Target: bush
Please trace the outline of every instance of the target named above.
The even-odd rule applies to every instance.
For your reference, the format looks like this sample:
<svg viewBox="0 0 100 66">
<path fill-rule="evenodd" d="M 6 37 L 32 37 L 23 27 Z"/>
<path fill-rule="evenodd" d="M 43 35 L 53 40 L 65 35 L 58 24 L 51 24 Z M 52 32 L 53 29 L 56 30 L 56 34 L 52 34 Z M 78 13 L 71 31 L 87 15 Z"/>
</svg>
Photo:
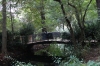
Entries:
<svg viewBox="0 0 100 66">
<path fill-rule="evenodd" d="M 20 35 L 25 37 L 23 41 L 25 44 L 28 42 L 28 38 L 27 37 L 28 35 L 32 35 L 34 32 L 34 28 L 32 24 L 30 23 L 26 24 L 23 24 L 22 28 L 20 30 Z"/>
<path fill-rule="evenodd" d="M 100 35 L 100 28 L 99 24 L 100 26 L 100 22 L 94 21 L 96 22 L 91 21 L 87 21 L 86 23 L 85 21 L 85 26 L 84 30 L 85 28 L 84 33 L 85 31 L 85 36 L 86 40 L 94 40 L 92 39 L 96 40 L 94 39 L 99 39 Z M 76 24 L 74 24 L 74 30 L 75 38 L 78 39 L 80 38 L 81 32 L 81 31 L 78 25 Z"/>
<path fill-rule="evenodd" d="M 33 65 L 30 63 L 21 62 L 17 61 L 13 66 L 36 66 L 34 65 Z"/>
<path fill-rule="evenodd" d="M 89 24 L 88 22 L 85 28 L 85 37 L 88 39 L 96 39 L 96 35 L 98 30 L 97 25 L 97 23 L 91 23 Z"/>
<path fill-rule="evenodd" d="M 32 24 L 30 23 L 26 24 L 23 24 L 22 28 L 20 30 L 20 35 L 25 35 L 23 36 L 33 34 L 34 30 L 34 28 Z"/>
<path fill-rule="evenodd" d="M 100 66 L 100 62 L 96 62 L 92 61 L 91 60 L 86 63 L 84 63 L 84 62 L 79 60 L 79 59 L 74 56 L 70 56 L 70 59 L 66 62 L 67 61 L 62 61 L 60 64 L 60 66 Z"/>
<path fill-rule="evenodd" d="M 70 37 L 70 33 L 64 32 L 62 34 L 62 39 L 70 39 L 71 35 Z"/>
</svg>

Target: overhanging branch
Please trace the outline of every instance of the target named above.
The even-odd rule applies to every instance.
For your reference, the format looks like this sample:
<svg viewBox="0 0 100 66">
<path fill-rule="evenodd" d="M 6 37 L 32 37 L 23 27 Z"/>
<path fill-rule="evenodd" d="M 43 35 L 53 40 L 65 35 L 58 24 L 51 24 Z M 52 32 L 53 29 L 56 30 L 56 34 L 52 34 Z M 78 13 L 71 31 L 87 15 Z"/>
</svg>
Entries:
<svg viewBox="0 0 100 66">
<path fill-rule="evenodd" d="M 79 27 L 82 29 L 82 26 L 80 22 L 80 18 L 78 14 L 78 11 L 76 6 L 68 2 L 68 5 L 75 9 L 76 15 L 76 19 L 77 17 Z"/>
<path fill-rule="evenodd" d="M 17 0 L 16 5 L 18 4 L 19 0 Z"/>
<path fill-rule="evenodd" d="M 86 9 L 85 10 L 83 17 L 83 24 L 85 22 L 85 18 L 88 8 L 92 1 L 93 0 L 89 0 L 91 1 L 89 2 Z"/>
</svg>

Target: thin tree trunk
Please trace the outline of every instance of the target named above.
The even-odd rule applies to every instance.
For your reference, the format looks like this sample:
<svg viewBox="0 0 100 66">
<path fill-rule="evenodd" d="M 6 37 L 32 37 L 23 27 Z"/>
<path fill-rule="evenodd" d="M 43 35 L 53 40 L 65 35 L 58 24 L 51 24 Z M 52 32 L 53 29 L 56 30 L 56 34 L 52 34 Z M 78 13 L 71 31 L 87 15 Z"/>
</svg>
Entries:
<svg viewBox="0 0 100 66">
<path fill-rule="evenodd" d="M 83 15 L 82 20 L 81 19 L 79 16 L 78 10 L 75 5 L 72 5 L 72 4 L 68 2 L 68 6 L 69 5 L 75 9 L 77 19 L 80 30 L 81 28 L 81 33 L 80 37 L 79 42 L 81 45 L 84 41 L 85 37 L 85 31 L 84 33 L 85 28 L 84 24 L 85 20 L 85 18 L 88 8 L 92 1 L 93 0 L 90 0 L 90 1 L 87 6 Z"/>
<path fill-rule="evenodd" d="M 11 22 L 11 26 L 12 32 L 13 35 L 14 30 L 13 26 L 14 28 L 13 23 L 13 16 L 11 12 L 11 3 L 10 5 L 10 14 L 11 20 L 10 18 Z"/>
<path fill-rule="evenodd" d="M 100 0 L 96 0 L 97 8 L 98 12 L 98 16 L 100 20 Z"/>
<path fill-rule="evenodd" d="M 57 1 L 59 2 L 61 6 L 62 12 L 66 21 L 67 25 L 69 28 L 69 30 L 71 34 L 71 40 L 75 47 L 76 47 L 76 42 L 74 33 L 73 29 L 71 25 L 71 23 L 67 17 L 65 13 L 64 7 L 61 1 L 62 0 Z"/>
<path fill-rule="evenodd" d="M 2 0 L 2 8 L 3 6 L 2 11 L 2 17 L 3 15 L 2 24 L 2 54 L 5 55 L 7 54 L 7 35 L 6 22 L 6 0 Z"/>
<path fill-rule="evenodd" d="M 14 34 L 14 28 L 13 24 L 14 26 L 13 20 L 13 16 L 11 10 L 11 2 L 10 4 L 10 15 L 11 19 L 10 17 L 11 23 L 11 27 L 12 31 L 11 34 L 12 32 L 11 36 L 12 34 L 11 40 L 11 44 L 13 44 Z"/>
<path fill-rule="evenodd" d="M 42 28 L 42 32 L 46 32 L 47 34 L 47 31 L 45 25 L 45 16 L 44 9 L 44 5 L 43 0 L 41 2 L 41 12 L 40 10 L 41 18 Z"/>
<path fill-rule="evenodd" d="M 68 2 L 68 6 L 69 5 L 75 9 L 76 16 L 77 22 L 78 20 L 78 25 L 81 31 L 81 34 L 78 41 L 79 43 L 82 42 L 83 30 L 82 31 L 83 27 L 82 29 L 82 23 L 80 19 L 80 17 L 78 11 L 78 10 L 75 5 L 72 4 Z"/>
</svg>

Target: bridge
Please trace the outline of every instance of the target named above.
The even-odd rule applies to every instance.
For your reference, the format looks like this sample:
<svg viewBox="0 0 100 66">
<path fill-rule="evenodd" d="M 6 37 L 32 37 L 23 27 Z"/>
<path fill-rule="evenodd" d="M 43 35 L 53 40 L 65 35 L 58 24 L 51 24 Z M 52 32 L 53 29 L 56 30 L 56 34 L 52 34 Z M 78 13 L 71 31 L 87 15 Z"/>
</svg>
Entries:
<svg viewBox="0 0 100 66">
<path fill-rule="evenodd" d="M 38 45 L 41 44 L 41 47 L 43 47 L 45 48 L 48 47 L 49 44 L 71 44 L 70 40 L 63 39 L 62 36 L 60 32 L 48 32 L 48 33 L 41 33 L 41 34 L 34 35 L 33 39 L 32 37 L 29 40 L 27 44 L 28 45 L 28 48 L 35 48 L 37 44 L 37 46 L 40 47 Z M 37 47 L 36 49 L 38 49 Z M 37 39 L 37 38 L 39 38 Z M 35 46 L 34 45 L 35 45 Z M 34 47 L 33 46 L 34 46 Z M 41 49 L 41 48 L 40 49 Z"/>
<path fill-rule="evenodd" d="M 38 34 L 30 35 L 28 37 L 28 41 L 29 42 L 25 43 L 26 42 L 25 39 L 23 43 L 23 40 L 23 39 L 27 37 L 22 38 L 22 43 L 28 44 L 27 45 L 27 48 L 29 51 L 33 48 L 35 48 L 37 44 L 37 47 L 39 47 L 38 45 L 42 44 L 41 45 L 42 48 L 36 48 L 36 49 L 40 49 L 45 48 L 49 46 L 49 44 L 72 44 L 72 42 L 70 40 L 70 34 L 63 33 L 63 34 L 59 32 L 49 32 L 45 33 L 46 32 Z M 88 41 L 83 41 L 86 42 L 90 42 Z M 35 46 L 35 47 L 34 47 L 34 46 Z"/>
<path fill-rule="evenodd" d="M 26 48 L 27 49 L 27 53 L 23 55 L 27 55 L 27 56 L 24 57 L 22 56 L 21 59 L 19 57 L 18 60 L 24 59 L 25 60 L 25 57 L 27 61 L 27 58 L 29 58 L 29 60 L 41 61 L 40 62 L 49 62 L 49 63 L 52 63 L 54 60 L 52 58 L 56 59 L 53 56 L 44 56 L 44 55 L 43 56 L 40 56 L 40 55 L 38 56 L 38 55 L 34 55 L 34 49 L 33 49 L 34 45 L 40 45 L 41 44 L 43 47 L 44 45 L 48 45 L 49 46 L 49 44 L 72 44 L 72 42 L 70 40 L 64 39 L 61 37 L 61 34 L 58 33 L 59 35 L 56 34 L 56 36 L 53 36 L 53 34 L 52 33 L 48 33 L 46 34 L 47 33 L 39 34 L 39 35 L 34 35 L 34 36 L 31 36 L 29 37 L 29 40 L 26 45 L 28 46 Z M 64 59 L 65 57 L 62 57 L 62 56 L 55 56 L 59 58 L 59 57 L 61 58 Z M 41 37 L 37 39 L 37 37 Z M 89 42 L 89 41 L 85 41 L 85 42 Z M 91 41 L 92 42 L 92 41 Z M 27 55 L 28 54 L 28 55 Z M 48 60 L 49 59 L 49 60 Z"/>
<path fill-rule="evenodd" d="M 33 48 L 34 45 L 37 45 L 37 47 L 40 43 L 42 47 L 43 47 L 45 43 L 45 47 L 47 45 L 48 46 L 50 44 L 72 44 L 72 42 L 71 41 L 66 39 L 67 38 L 70 36 L 64 35 L 64 36 L 59 32 L 47 32 L 49 33 L 45 33 L 35 34 L 33 35 L 28 37 L 28 41 L 27 44 L 28 48 Z M 88 42 L 90 41 L 86 41 L 84 42 Z M 90 42 L 94 42 L 96 41 L 92 41 Z M 66 36 L 67 36 L 68 37 L 66 37 Z"/>
<path fill-rule="evenodd" d="M 31 42 L 27 43 L 27 47 L 28 49 L 33 48 L 35 49 L 33 50 L 36 50 L 43 49 L 47 47 L 51 44 L 70 44 L 71 45 L 72 44 L 70 40 L 62 41 L 63 40 L 56 41 L 58 40 L 42 40 L 44 41 Z"/>
<path fill-rule="evenodd" d="M 56 44 L 54 43 L 63 44 L 68 44 L 72 42 L 69 40 L 43 40 L 43 41 L 31 42 L 27 43 L 28 45 L 33 44 L 35 45 L 40 44 Z"/>
<path fill-rule="evenodd" d="M 36 42 L 38 42 L 41 41 L 39 42 L 44 41 L 48 40 L 46 41 L 50 40 L 48 41 L 52 40 L 55 41 L 53 40 L 57 41 L 61 41 L 62 39 L 62 34 L 59 32 L 50 32 L 46 33 L 43 33 L 35 34 L 27 36 L 28 37 L 22 36 L 20 37 L 21 41 L 21 43 L 25 43 L 24 39 L 25 41 L 25 38 L 28 38 L 28 44 L 31 43 Z"/>
</svg>

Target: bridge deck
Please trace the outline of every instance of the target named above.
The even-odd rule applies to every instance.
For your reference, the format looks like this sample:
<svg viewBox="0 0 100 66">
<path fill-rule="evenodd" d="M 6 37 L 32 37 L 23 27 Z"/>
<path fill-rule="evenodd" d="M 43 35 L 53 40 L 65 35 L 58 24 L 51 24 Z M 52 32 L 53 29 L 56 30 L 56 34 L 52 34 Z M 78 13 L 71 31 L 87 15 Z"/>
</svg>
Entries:
<svg viewBox="0 0 100 66">
<path fill-rule="evenodd" d="M 56 40 L 50 39 L 52 40 L 44 40 L 33 42 L 29 42 L 26 44 L 47 44 L 54 43 L 52 44 L 57 43 L 64 44 L 71 43 L 71 41 L 69 40 Z M 87 43 L 89 42 L 94 43 L 99 41 L 93 40 L 89 41 L 83 41 Z"/>
<path fill-rule="evenodd" d="M 49 44 L 54 43 L 52 44 L 57 43 L 64 44 L 71 43 L 70 40 L 41 40 L 43 41 L 31 42 L 26 43 L 29 44 L 35 44 L 33 45 L 38 44 Z"/>
</svg>

